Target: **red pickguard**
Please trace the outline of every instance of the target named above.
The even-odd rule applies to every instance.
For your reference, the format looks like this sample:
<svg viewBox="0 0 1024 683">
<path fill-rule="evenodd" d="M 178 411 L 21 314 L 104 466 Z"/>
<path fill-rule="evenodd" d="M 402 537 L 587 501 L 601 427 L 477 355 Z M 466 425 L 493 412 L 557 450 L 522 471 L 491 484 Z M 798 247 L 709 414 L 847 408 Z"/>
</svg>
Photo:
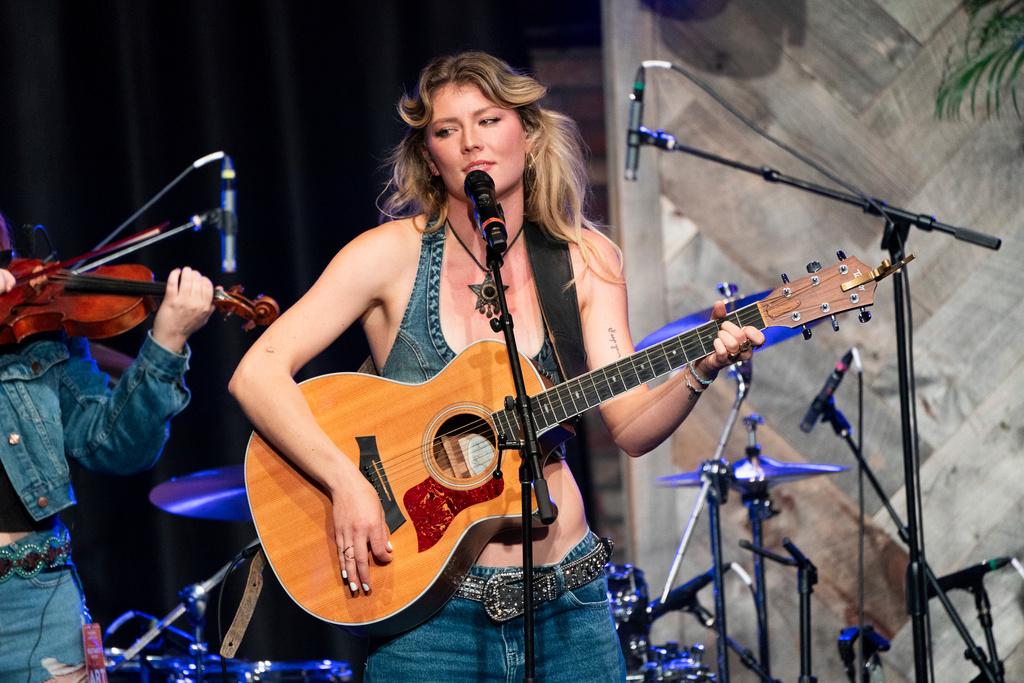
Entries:
<svg viewBox="0 0 1024 683">
<path fill-rule="evenodd" d="M 430 477 L 409 489 L 403 499 L 406 509 L 416 531 L 418 542 L 418 549 L 421 553 L 436 544 L 442 537 L 457 514 L 471 505 L 496 498 L 502 493 L 504 487 L 503 479 L 491 478 L 484 484 L 474 489 L 464 490 L 449 489 Z"/>
</svg>

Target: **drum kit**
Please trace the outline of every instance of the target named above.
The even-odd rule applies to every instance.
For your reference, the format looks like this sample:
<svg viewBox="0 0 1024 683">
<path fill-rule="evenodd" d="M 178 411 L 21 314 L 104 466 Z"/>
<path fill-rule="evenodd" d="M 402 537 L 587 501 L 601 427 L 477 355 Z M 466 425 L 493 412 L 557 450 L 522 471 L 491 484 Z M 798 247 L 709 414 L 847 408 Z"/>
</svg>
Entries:
<svg viewBox="0 0 1024 683">
<path fill-rule="evenodd" d="M 259 681 L 270 683 L 339 683 L 355 680 L 348 662 L 327 660 L 295 661 L 247 661 L 210 654 L 204 637 L 206 605 L 209 594 L 232 571 L 260 548 L 255 540 L 205 582 L 187 586 L 178 593 L 182 601 L 162 619 L 134 611 L 127 612 L 113 622 L 105 631 L 108 638 L 125 623 L 139 616 L 153 626 L 127 649 L 111 648 L 105 650 L 110 683 L 249 683 Z M 246 496 L 242 465 L 200 472 L 163 482 L 152 489 L 149 500 L 164 511 L 188 517 L 224 521 L 250 521 L 251 517 Z M 161 654 L 150 654 L 152 644 L 161 633 L 170 635 L 163 643 L 174 642 L 182 653 L 174 655 L 164 654 L 165 648 L 156 648 Z M 172 624 L 184 614 L 192 628 L 191 634 L 176 628 Z"/>
<path fill-rule="evenodd" d="M 811 477 L 842 472 L 848 468 L 831 464 L 785 463 L 762 454 L 757 438 L 757 427 L 765 423 L 762 417 L 752 413 L 742 419 L 748 435 L 745 457 L 730 463 L 721 457 L 750 386 L 752 361 L 742 361 L 731 366 L 728 373 L 736 382 L 736 397 L 728 415 L 715 454 L 695 470 L 658 478 L 658 485 L 671 488 L 700 487 L 700 494 L 679 543 L 662 595 L 651 598 L 643 571 L 629 564 L 606 566 L 609 602 L 626 663 L 628 681 L 690 681 L 704 683 L 729 680 L 727 650 L 732 649 L 746 667 L 764 681 L 776 681 L 771 675 L 767 599 L 764 564 L 765 558 L 798 568 L 801 593 L 801 668 L 810 669 L 810 621 L 809 598 L 816 579 L 816 568 L 788 538 L 784 542 L 789 559 L 762 548 L 763 522 L 777 514 L 769 493 L 774 487 Z M 660 617 L 675 610 L 693 613 L 705 627 L 715 629 L 717 640 L 717 674 L 705 662 L 705 651 L 701 643 L 681 648 L 676 641 L 657 646 L 651 642 L 651 626 Z M 727 634 L 722 578 L 730 570 L 739 575 L 751 590 L 757 618 L 758 650 L 756 655 Z M 736 492 L 747 509 L 751 532 L 751 541 L 740 545 L 753 553 L 753 581 L 738 563 L 725 563 L 722 558 L 719 506 L 725 502 L 729 491 Z M 709 511 L 712 569 L 677 587 L 672 588 L 699 515 L 706 505 Z M 708 321 L 711 308 L 677 320 L 637 343 L 640 350 Z M 721 283 L 718 290 L 735 308 L 762 299 L 766 292 L 736 300 L 736 285 Z M 713 582 L 715 589 L 715 609 L 710 613 L 695 600 L 698 590 Z M 767 329 L 765 347 L 785 340 L 801 330 L 773 328 Z"/>
<path fill-rule="evenodd" d="M 837 465 L 783 462 L 762 454 L 755 432 L 765 419 L 753 413 L 742 419 L 749 437 L 745 457 L 729 464 L 721 455 L 750 387 L 751 360 L 733 365 L 728 372 L 736 381 L 736 396 L 714 456 L 694 471 L 659 478 L 658 485 L 672 488 L 699 487 L 702 491 L 682 537 L 662 594 L 652 599 L 642 570 L 630 564 L 606 566 L 610 607 L 627 666 L 627 680 L 640 682 L 685 681 L 704 683 L 728 680 L 726 648 L 734 649 L 740 660 L 763 680 L 771 682 L 767 606 L 763 561 L 767 558 L 798 567 L 807 589 L 801 597 L 802 634 L 809 635 L 809 610 L 804 603 L 814 582 L 814 567 L 787 538 L 786 545 L 793 559 L 781 557 L 761 547 L 763 522 L 777 514 L 769 494 L 773 487 L 811 477 L 841 472 L 848 468 Z M 351 681 L 352 671 L 345 662 L 259 662 L 225 661 L 206 653 L 200 622 L 193 636 L 178 632 L 192 642 L 188 657 L 137 656 L 141 648 L 108 651 L 112 681 L 185 683 L 195 680 L 197 668 L 206 681 Z M 241 464 L 194 473 L 159 484 L 150 493 L 150 502 L 167 512 L 188 517 L 227 521 L 251 520 Z M 757 614 L 758 655 L 727 636 L 722 576 L 732 569 L 751 589 Z M 705 648 L 700 643 L 682 647 L 678 642 L 651 643 L 651 625 L 663 615 L 676 611 L 690 612 L 717 633 L 717 674 L 705 662 Z M 718 508 L 734 490 L 747 508 L 752 541 L 741 545 L 753 552 L 753 581 L 738 563 L 723 563 Z M 675 588 L 671 588 L 696 522 L 705 504 L 709 510 L 713 564 L 710 570 Z M 640 341 L 638 350 L 708 321 L 709 308 L 677 320 Z M 196 594 L 203 598 L 210 586 L 199 584 L 182 591 L 183 603 L 157 626 L 162 630 L 183 613 L 203 612 L 190 603 Z M 718 288 L 734 308 L 761 299 L 765 292 L 737 300 L 735 285 L 723 284 Z M 698 591 L 712 582 L 715 586 L 715 609 L 710 613 L 695 600 Z M 765 347 L 786 340 L 800 330 L 768 328 Z M 234 562 L 205 583 L 216 585 Z M 810 646 L 802 641 L 802 651 Z"/>
</svg>

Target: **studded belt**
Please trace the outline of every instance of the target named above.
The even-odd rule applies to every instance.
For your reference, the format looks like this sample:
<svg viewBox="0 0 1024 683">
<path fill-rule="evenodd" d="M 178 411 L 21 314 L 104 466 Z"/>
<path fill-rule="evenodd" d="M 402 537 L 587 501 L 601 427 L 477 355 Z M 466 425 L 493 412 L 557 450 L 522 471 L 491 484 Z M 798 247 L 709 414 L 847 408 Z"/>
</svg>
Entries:
<svg viewBox="0 0 1024 683">
<path fill-rule="evenodd" d="M 611 539 L 597 538 L 594 547 L 583 556 L 535 571 L 533 579 L 533 597 L 535 605 L 558 598 L 565 592 L 585 585 L 603 574 L 605 565 L 610 557 L 613 545 Z M 491 574 L 485 577 L 470 575 L 465 578 L 455 593 L 457 597 L 465 598 L 483 603 L 486 612 L 494 621 L 503 622 L 524 614 L 523 587 L 523 573 L 520 568 Z"/>
<path fill-rule="evenodd" d="M 0 548 L 0 583 L 16 575 L 23 578 L 30 578 L 47 569 L 63 566 L 67 563 L 71 549 L 71 542 L 66 533 L 55 532 L 47 535 L 39 543 L 23 543 L 17 542 Z"/>
</svg>

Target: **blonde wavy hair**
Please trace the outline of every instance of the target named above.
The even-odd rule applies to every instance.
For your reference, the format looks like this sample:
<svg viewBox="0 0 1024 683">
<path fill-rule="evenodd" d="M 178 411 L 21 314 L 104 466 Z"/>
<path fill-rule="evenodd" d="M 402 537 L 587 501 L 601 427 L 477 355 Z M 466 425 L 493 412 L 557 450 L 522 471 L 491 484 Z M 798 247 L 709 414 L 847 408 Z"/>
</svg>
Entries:
<svg viewBox="0 0 1024 683">
<path fill-rule="evenodd" d="M 589 188 L 584 153 L 584 145 L 576 123 L 566 115 L 541 107 L 538 102 L 547 94 L 547 88 L 531 76 L 514 69 L 505 62 L 485 52 L 470 51 L 436 58 L 422 70 L 415 91 L 402 97 L 398 104 L 398 114 L 409 127 L 403 138 L 387 157 L 392 176 L 385 191 L 391 190 L 381 204 L 382 218 L 397 218 L 423 214 L 429 218 L 427 231 L 444 227 L 448 216 L 447 195 L 442 179 L 432 174 L 426 158 L 426 130 L 433 117 L 433 100 L 439 90 L 448 85 L 475 85 L 486 98 L 500 107 L 517 112 L 526 133 L 530 148 L 524 172 L 524 216 L 536 223 L 552 237 L 577 245 L 586 266 L 594 256 L 616 280 L 620 276 L 622 259 L 613 267 L 583 239 L 583 230 L 588 229 L 600 233 L 599 226 L 584 213 Z"/>
</svg>

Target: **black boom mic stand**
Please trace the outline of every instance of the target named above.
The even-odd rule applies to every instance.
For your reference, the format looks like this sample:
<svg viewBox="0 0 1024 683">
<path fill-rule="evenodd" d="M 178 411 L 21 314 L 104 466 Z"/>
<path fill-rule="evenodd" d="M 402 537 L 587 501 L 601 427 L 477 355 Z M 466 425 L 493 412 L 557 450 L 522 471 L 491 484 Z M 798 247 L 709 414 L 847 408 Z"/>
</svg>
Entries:
<svg viewBox="0 0 1024 683">
<path fill-rule="evenodd" d="M 504 250 L 507 246 L 507 236 L 504 224 L 497 221 L 488 221 L 489 225 L 481 227 L 478 214 L 474 219 L 486 236 L 487 250 L 487 264 L 495 283 L 499 315 L 490 321 L 492 331 L 503 333 L 516 395 L 505 397 L 505 410 L 514 410 L 521 428 L 521 440 L 515 435 L 505 435 L 499 430 L 499 455 L 494 477 L 502 477 L 501 455 L 504 450 L 518 450 L 522 457 L 519 473 L 522 490 L 522 516 L 524 635 L 524 682 L 535 683 L 533 564 L 532 540 L 533 516 L 532 498 L 535 490 L 539 521 L 547 526 L 554 522 L 556 515 L 543 474 L 541 456 L 530 399 L 526 391 L 521 364 L 514 335 L 514 323 L 507 304 L 501 272 Z"/>
<path fill-rule="evenodd" d="M 907 611 L 912 625 L 915 683 L 929 683 L 930 642 L 927 604 L 922 512 L 916 422 L 913 416 L 915 401 L 909 329 L 907 323 L 909 301 L 905 287 L 906 276 L 897 270 L 894 274 L 895 322 L 904 476 L 908 522 L 906 528 L 909 560 L 907 570 Z M 944 223 L 929 214 L 914 213 L 860 193 L 846 193 L 805 180 L 785 175 L 767 166 L 753 166 L 679 143 L 671 134 L 642 127 L 627 132 L 631 140 L 638 139 L 640 145 L 651 145 L 667 151 L 681 152 L 762 177 L 767 182 L 780 183 L 837 201 L 861 207 L 865 213 L 883 217 L 886 223 L 881 247 L 890 252 L 892 264 L 903 264 L 906 242 L 910 227 L 944 232 L 960 240 L 995 250 L 1001 246 L 1001 239 L 969 229 Z M 747 123 L 760 134 L 844 186 L 851 187 L 760 130 L 755 124 Z M 667 62 L 645 62 L 645 64 L 676 70 L 708 92 L 710 87 L 677 66 Z M 989 670 L 988 680 L 995 680 Z"/>
</svg>

